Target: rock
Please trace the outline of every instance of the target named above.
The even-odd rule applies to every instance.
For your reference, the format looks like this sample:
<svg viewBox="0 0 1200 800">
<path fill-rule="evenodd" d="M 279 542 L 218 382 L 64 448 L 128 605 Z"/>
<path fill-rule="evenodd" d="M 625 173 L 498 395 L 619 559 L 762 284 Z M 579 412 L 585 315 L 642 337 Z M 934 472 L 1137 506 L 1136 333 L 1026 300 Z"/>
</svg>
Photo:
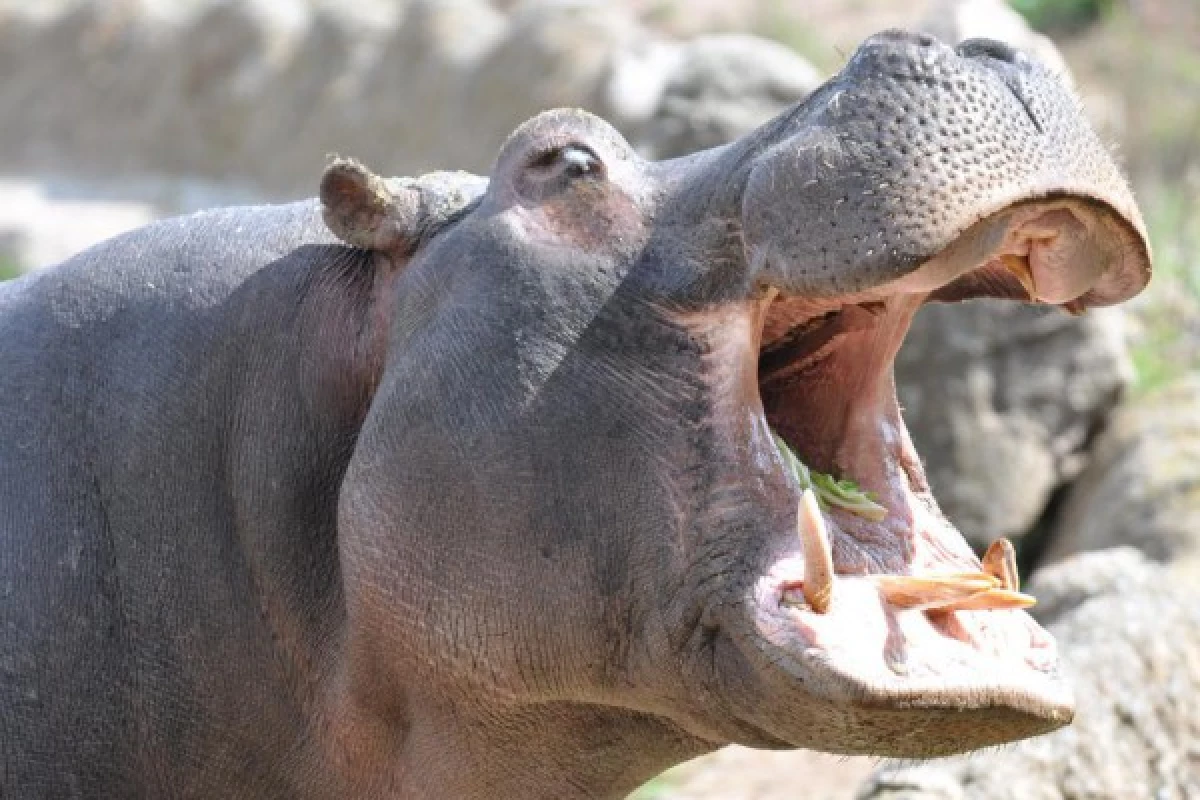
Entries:
<svg viewBox="0 0 1200 800">
<path fill-rule="evenodd" d="M 1092 463 L 1070 490 L 1045 557 L 1058 560 L 1076 553 L 1126 544 L 1135 547 L 1153 560 L 1171 563 L 1192 574 L 1200 574 L 1200 378 L 1193 378 L 1118 410 L 1094 448 Z"/>
<path fill-rule="evenodd" d="M 478 139 L 479 150 L 490 158 L 516 126 L 540 110 L 561 107 L 579 107 L 607 116 L 605 82 L 616 53 L 650 37 L 632 17 L 606 3 L 589 0 L 542 0 L 521 4 L 510 17 L 507 35 L 486 55 L 472 71 L 461 100 L 464 122 L 474 129 L 487 131 Z"/>
<path fill-rule="evenodd" d="M 674 70 L 667 79 L 657 112 L 642 139 L 642 148 L 652 158 L 671 158 L 725 143 L 751 130 L 805 97 L 822 82 L 815 67 L 784 46 L 748 35 L 727 34 L 700 37 L 684 45 Z"/>
<path fill-rule="evenodd" d="M 898 392 L 917 449 L 925 458 L 928 477 L 941 506 L 973 545 L 981 548 L 997 537 L 1021 537 L 1042 517 L 1052 493 L 1079 474 L 1086 462 L 1089 439 L 1116 403 L 1132 373 L 1123 339 L 1121 312 L 1104 309 L 1076 319 L 1058 310 L 987 301 L 977 301 L 959 305 L 930 305 L 919 313 L 896 361 Z"/>
<path fill-rule="evenodd" d="M 1073 725 L 1048 736 L 1023 741 L 1004 749 L 913 768 L 886 766 L 859 791 L 859 800 L 1035 800 L 1131 798 L 1182 800 L 1200 796 L 1200 595 L 1185 581 L 1127 549 L 1080 556 L 1037 575 L 1031 589 L 1058 600 L 1051 626 L 1074 682 L 1080 709 Z M 1088 576 L 1098 579 L 1090 596 L 1084 596 Z"/>
<path fill-rule="evenodd" d="M 502 42 L 508 31 L 508 21 L 483 0 L 420 0 L 411 4 L 397 26 L 386 35 L 358 81 L 358 92 L 331 100 L 323 116 L 334 117 L 351 109 L 355 117 L 353 126 L 326 126 L 328 136 L 342 136 L 336 150 L 375 164 L 387 165 L 387 172 L 399 175 L 416 174 L 446 166 L 477 170 L 485 168 L 493 153 L 485 151 L 479 138 L 495 139 L 493 121 L 470 114 L 462 99 L 480 61 Z"/>
<path fill-rule="evenodd" d="M 855 789 L 872 773 L 876 760 L 865 756 L 840 756 L 804 750 L 780 751 L 764 751 L 733 745 L 674 767 L 631 796 L 627 800 L 798 800 L 851 800 Z"/>
<path fill-rule="evenodd" d="M 42 3 L 0 2 L 0 169 L 25 174 L 35 170 L 125 180 L 131 175 L 170 175 L 253 184 L 267 200 L 307 195 L 329 151 L 348 153 L 399 175 L 448 166 L 484 172 L 511 128 L 542 109 L 561 106 L 585 107 L 609 118 L 641 149 L 679 150 L 712 145 L 738 135 L 806 94 L 818 80 L 812 67 L 779 45 L 747 36 L 711 36 L 681 43 L 649 31 L 625 10 L 599 0 L 527 0 L 505 14 L 485 0 L 382 0 L 353 4 L 324 0 L 122 0 L 48 0 Z"/>
<path fill-rule="evenodd" d="M 609 121 L 625 133 L 629 140 L 639 144 L 644 153 L 649 153 L 647 128 L 659 110 L 668 83 L 679 68 L 686 45 L 678 42 L 647 37 L 614 52 L 605 81 L 603 102 Z"/>
<path fill-rule="evenodd" d="M 1037 597 L 1037 605 L 1030 611 L 1042 625 L 1048 625 L 1094 598 L 1112 595 L 1137 593 L 1146 590 L 1153 590 L 1155 582 L 1161 577 L 1161 569 L 1136 549 L 1129 547 L 1116 547 L 1111 549 L 1081 554 L 1060 563 L 1040 568 L 1027 583 L 1023 590 Z"/>
<path fill-rule="evenodd" d="M 859 800 L 967 800 L 962 785 L 954 775 L 940 767 L 932 766 L 917 766 L 903 769 L 891 769 L 885 768 L 872 776 L 858 796 Z"/>
</svg>

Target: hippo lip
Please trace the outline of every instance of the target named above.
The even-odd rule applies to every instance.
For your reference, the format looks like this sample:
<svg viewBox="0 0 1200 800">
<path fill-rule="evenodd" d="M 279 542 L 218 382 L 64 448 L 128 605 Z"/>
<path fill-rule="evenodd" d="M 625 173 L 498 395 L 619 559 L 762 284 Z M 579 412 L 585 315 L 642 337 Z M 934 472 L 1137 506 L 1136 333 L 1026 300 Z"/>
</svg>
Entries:
<svg viewBox="0 0 1200 800">
<path fill-rule="evenodd" d="M 776 665 L 802 681 L 809 693 L 828 698 L 832 714 L 867 714 L 869 709 L 907 712 L 896 717 L 897 755 L 914 755 L 904 735 L 928 724 L 946 725 L 945 712 L 975 710 L 1004 721 L 964 731 L 960 737 L 932 737 L 947 753 L 1050 731 L 1070 721 L 1074 702 L 1059 674 L 1054 641 L 1024 611 L 902 608 L 889 600 L 879 576 L 980 575 L 980 561 L 938 509 L 896 403 L 892 363 L 918 308 L 926 301 L 987 296 L 1030 299 L 1037 296 L 1036 281 L 1070 287 L 1071 298 L 1054 297 L 1074 313 L 1084 309 L 1071 301 L 1098 279 L 1088 274 L 1052 275 L 1050 260 L 991 252 L 974 268 L 933 277 L 928 273 L 945 268 L 935 258 L 900 285 L 865 296 L 818 302 L 803 297 L 770 295 L 765 313 L 758 367 L 759 392 L 767 423 L 810 469 L 854 480 L 888 510 L 883 520 L 873 520 L 833 507 L 823 509 L 834 575 L 829 607 L 819 612 L 800 593 L 809 566 L 802 537 L 795 537 L 758 580 L 751 593 L 756 629 L 753 642 Z M 1044 221 L 1049 210 L 1021 217 Z M 1070 268 L 1086 274 L 1087 265 Z M 789 479 L 797 496 L 801 488 Z"/>
</svg>

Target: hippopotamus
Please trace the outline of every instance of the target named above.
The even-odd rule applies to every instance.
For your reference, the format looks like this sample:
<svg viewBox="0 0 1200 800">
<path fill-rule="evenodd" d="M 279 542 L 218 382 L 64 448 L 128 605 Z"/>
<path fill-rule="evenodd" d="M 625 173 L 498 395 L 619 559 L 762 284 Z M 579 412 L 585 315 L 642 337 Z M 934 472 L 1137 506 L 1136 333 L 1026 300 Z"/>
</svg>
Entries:
<svg viewBox="0 0 1200 800">
<path fill-rule="evenodd" d="M 315 199 L 284 205 L 220 209 L 154 223 L 0 288 L 0 520 L 2 789 L 5 797 L 440 798 L 617 798 L 665 767 L 729 743 L 923 759 L 1041 734 L 1070 722 L 1074 703 L 1051 637 L 1030 618 L 1003 551 L 982 562 L 938 510 L 896 403 L 891 364 L 920 306 L 992 296 L 1083 311 L 1134 296 L 1151 276 L 1144 226 L 1128 186 L 1069 91 L 1044 68 L 1002 44 L 977 39 L 952 48 L 927 37 L 891 31 L 866 40 L 841 71 L 804 101 L 732 144 L 659 164 L 643 160 L 605 121 L 576 109 L 545 112 L 520 126 L 502 146 L 487 178 L 452 171 L 385 180 L 349 157 L 328 164 Z M 871 514 L 815 496 L 801 472 L 871 499 Z"/>
</svg>

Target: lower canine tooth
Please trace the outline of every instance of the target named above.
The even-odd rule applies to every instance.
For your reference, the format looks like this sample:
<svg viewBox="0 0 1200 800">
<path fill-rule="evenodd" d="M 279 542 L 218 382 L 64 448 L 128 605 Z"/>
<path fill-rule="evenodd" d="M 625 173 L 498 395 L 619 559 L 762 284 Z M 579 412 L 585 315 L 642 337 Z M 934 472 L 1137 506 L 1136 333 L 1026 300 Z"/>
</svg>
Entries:
<svg viewBox="0 0 1200 800">
<path fill-rule="evenodd" d="M 889 604 L 900 609 L 923 610 L 946 608 L 966 600 L 980 593 L 995 590 L 997 582 L 992 576 L 981 573 L 926 576 L 875 575 L 871 578 Z"/>
<path fill-rule="evenodd" d="M 987 549 L 982 560 L 982 567 L 984 572 L 997 578 L 999 582 L 999 588 L 1016 592 L 1020 589 L 1020 584 L 1016 561 L 1015 550 L 1011 542 L 1002 538 L 992 542 Z"/>
<path fill-rule="evenodd" d="M 991 589 L 971 596 L 953 604 L 940 607 L 938 610 L 955 611 L 975 610 L 973 611 L 992 610 L 1024 609 L 1031 607 L 1036 604 L 1036 598 L 1026 594 L 1005 589 Z"/>
<path fill-rule="evenodd" d="M 828 610 L 832 597 L 834 573 L 831 546 L 823 518 L 814 491 L 806 488 L 802 493 L 797 512 L 797 530 L 804 547 L 805 571 L 803 594 L 810 607 L 817 613 L 824 613 Z"/>
</svg>

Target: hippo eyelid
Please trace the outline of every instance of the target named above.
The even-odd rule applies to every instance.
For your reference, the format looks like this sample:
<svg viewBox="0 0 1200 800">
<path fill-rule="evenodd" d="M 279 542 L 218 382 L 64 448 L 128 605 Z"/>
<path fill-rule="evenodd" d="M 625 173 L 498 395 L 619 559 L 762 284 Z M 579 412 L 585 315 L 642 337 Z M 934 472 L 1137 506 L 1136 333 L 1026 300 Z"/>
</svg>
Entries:
<svg viewBox="0 0 1200 800">
<path fill-rule="evenodd" d="M 572 143 L 550 147 L 533 155 L 528 162 L 529 167 L 537 169 L 548 169 L 560 164 L 564 165 L 564 171 L 572 177 L 599 176 L 603 174 L 603 163 L 591 148 L 583 144 Z"/>
</svg>

